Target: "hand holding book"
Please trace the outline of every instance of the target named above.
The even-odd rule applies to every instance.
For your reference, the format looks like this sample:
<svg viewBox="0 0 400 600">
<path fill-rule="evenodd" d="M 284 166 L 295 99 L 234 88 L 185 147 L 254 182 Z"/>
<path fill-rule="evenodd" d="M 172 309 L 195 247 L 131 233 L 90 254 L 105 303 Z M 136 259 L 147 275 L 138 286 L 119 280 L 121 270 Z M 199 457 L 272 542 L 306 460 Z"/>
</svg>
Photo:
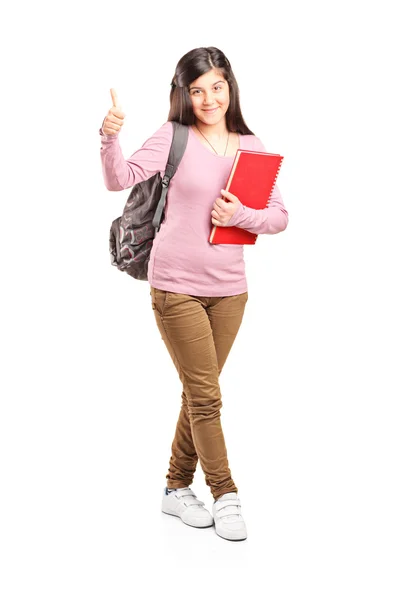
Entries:
<svg viewBox="0 0 400 600">
<path fill-rule="evenodd" d="M 240 200 L 235 195 L 228 191 L 221 189 L 221 194 L 224 198 L 217 198 L 213 206 L 213 210 L 211 211 L 212 225 L 225 227 L 239 208 L 241 204 Z"/>
<path fill-rule="evenodd" d="M 212 213 L 212 228 L 209 238 L 209 242 L 215 244 L 255 244 L 258 233 L 276 233 L 285 229 L 288 221 L 288 214 L 283 204 L 276 180 L 284 156 L 265 152 L 244 150 L 239 149 L 236 154 L 225 189 L 221 191 L 225 199 L 219 198 L 215 202 Z"/>
</svg>

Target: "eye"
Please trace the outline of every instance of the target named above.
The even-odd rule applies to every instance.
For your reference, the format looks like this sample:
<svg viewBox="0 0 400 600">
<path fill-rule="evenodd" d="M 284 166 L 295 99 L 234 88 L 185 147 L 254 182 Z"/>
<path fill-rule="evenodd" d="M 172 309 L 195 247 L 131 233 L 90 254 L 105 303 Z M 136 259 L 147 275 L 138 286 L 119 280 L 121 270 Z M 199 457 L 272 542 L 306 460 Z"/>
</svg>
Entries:
<svg viewBox="0 0 400 600">
<path fill-rule="evenodd" d="M 201 93 L 201 90 L 200 90 L 196 89 L 198 90 L 194 90 L 190 93 L 192 93 L 192 95 L 198 95 L 198 93 Z M 221 90 L 222 89 L 222 85 L 218 85 L 213 89 L 217 90 Z"/>
</svg>

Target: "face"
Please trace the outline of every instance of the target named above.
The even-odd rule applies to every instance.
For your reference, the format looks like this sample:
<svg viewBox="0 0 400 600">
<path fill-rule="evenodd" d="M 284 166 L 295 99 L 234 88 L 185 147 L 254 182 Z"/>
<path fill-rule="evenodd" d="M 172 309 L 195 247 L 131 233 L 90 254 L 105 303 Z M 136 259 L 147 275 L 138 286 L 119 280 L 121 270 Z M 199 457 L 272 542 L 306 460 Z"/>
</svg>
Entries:
<svg viewBox="0 0 400 600">
<path fill-rule="evenodd" d="M 189 93 L 191 100 L 194 114 L 197 119 L 208 125 L 215 125 L 224 118 L 229 106 L 229 87 L 228 83 L 222 75 L 216 70 L 212 69 L 189 84 Z M 212 112 L 207 112 L 207 109 L 217 109 Z"/>
</svg>

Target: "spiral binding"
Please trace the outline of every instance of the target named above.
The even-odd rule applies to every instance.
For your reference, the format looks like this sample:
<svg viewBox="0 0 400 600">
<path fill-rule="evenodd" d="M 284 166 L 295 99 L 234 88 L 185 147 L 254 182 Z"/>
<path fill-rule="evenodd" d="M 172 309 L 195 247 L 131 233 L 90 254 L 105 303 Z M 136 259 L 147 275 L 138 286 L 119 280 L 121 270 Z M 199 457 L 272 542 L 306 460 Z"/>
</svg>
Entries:
<svg viewBox="0 0 400 600">
<path fill-rule="evenodd" d="M 278 167 L 277 172 L 272 185 L 270 194 L 268 199 L 266 205 L 267 206 L 271 197 L 273 190 L 275 186 L 278 175 L 283 162 L 283 156 L 280 157 L 280 162 Z"/>
</svg>

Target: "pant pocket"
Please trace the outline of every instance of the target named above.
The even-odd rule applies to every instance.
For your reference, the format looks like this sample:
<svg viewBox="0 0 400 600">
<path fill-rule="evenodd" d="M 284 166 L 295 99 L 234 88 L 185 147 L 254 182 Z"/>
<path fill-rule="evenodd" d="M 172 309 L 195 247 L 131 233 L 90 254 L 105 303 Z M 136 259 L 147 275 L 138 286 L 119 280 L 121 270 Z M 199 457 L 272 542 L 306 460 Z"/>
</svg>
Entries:
<svg viewBox="0 0 400 600">
<path fill-rule="evenodd" d="M 164 315 L 168 302 L 170 292 L 163 290 L 157 288 L 151 287 L 152 308 L 158 312 L 162 316 Z"/>
</svg>

